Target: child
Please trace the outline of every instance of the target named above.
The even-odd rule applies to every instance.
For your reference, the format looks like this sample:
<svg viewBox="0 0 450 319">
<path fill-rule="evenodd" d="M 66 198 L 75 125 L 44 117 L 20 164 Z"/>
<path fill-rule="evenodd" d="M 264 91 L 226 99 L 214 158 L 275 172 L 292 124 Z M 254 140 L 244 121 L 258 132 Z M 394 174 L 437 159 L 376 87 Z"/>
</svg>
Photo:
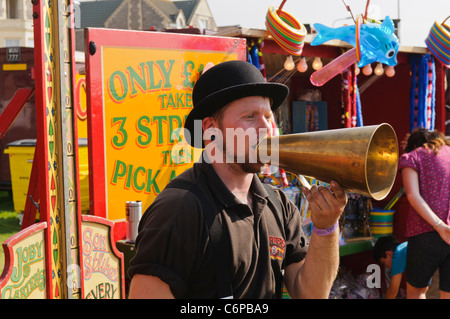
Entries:
<svg viewBox="0 0 450 319">
<path fill-rule="evenodd" d="M 400 243 L 392 236 L 385 236 L 378 239 L 374 247 L 374 256 L 375 260 L 386 268 L 389 268 L 391 272 L 391 279 L 385 295 L 385 299 L 394 299 L 397 297 L 402 279 L 402 276 L 405 270 L 407 249 L 407 242 Z"/>
</svg>

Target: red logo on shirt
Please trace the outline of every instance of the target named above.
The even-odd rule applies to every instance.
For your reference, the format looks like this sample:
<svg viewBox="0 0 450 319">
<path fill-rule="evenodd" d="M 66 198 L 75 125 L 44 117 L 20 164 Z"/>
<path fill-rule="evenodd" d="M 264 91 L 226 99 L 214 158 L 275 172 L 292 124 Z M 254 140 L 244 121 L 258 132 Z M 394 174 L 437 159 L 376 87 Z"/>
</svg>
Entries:
<svg viewBox="0 0 450 319">
<path fill-rule="evenodd" d="M 285 249 L 285 240 L 282 238 L 273 236 L 269 236 L 270 257 L 271 259 L 276 260 L 282 260 L 284 255 Z"/>
</svg>

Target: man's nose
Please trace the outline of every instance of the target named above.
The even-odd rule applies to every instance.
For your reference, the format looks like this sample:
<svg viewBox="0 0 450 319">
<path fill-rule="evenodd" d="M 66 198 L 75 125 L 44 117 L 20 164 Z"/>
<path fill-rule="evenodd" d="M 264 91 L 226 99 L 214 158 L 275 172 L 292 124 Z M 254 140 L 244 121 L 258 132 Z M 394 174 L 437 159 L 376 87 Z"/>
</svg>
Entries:
<svg viewBox="0 0 450 319">
<path fill-rule="evenodd" d="M 268 117 L 262 116 L 261 118 L 261 122 L 260 127 L 266 129 L 267 129 L 269 134 L 272 135 L 272 128 L 273 128 L 271 119 L 266 118 Z"/>
<path fill-rule="evenodd" d="M 261 138 L 265 137 L 266 136 L 273 136 L 273 127 L 272 122 L 271 120 L 266 118 L 267 117 L 262 117 L 260 120 L 260 122 L 258 128 L 258 137 Z"/>
</svg>

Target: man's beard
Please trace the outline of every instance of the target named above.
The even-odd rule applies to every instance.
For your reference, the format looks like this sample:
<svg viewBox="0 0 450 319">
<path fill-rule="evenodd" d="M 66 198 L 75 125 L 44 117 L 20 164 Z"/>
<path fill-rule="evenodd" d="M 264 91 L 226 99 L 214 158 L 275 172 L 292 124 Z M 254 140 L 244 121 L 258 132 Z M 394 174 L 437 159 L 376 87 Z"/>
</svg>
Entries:
<svg viewBox="0 0 450 319">
<path fill-rule="evenodd" d="M 214 131 L 209 131 L 207 135 L 215 135 L 214 144 L 211 148 L 207 150 L 211 152 L 211 160 L 221 161 L 219 162 L 233 164 L 241 169 L 244 173 L 259 173 L 265 164 L 260 161 L 257 152 L 258 135 L 254 132 L 250 131 L 239 131 L 239 128 L 235 129 L 226 129 L 219 122 L 219 127 Z"/>
<path fill-rule="evenodd" d="M 262 167 L 263 168 L 264 164 L 259 161 L 255 151 L 251 147 L 246 154 L 237 155 L 235 151 L 227 152 L 226 148 L 222 151 L 228 154 L 224 156 L 228 159 L 228 162 L 233 163 L 240 168 L 243 172 L 250 173 L 257 173 L 261 172 Z M 249 152 L 255 152 L 255 154 L 250 155 Z"/>
<path fill-rule="evenodd" d="M 261 172 L 262 168 L 263 168 L 264 164 L 258 163 L 238 163 L 238 164 L 243 171 L 247 173 L 257 173 Z"/>
<path fill-rule="evenodd" d="M 258 159 L 256 150 L 256 146 L 249 146 L 249 142 L 247 139 L 242 145 L 238 140 L 234 140 L 234 145 L 238 145 L 238 147 L 246 146 L 246 152 L 241 147 L 240 151 L 237 151 L 236 148 L 228 149 L 227 148 L 228 143 L 225 142 L 223 146 L 223 152 L 226 153 L 225 160 L 230 163 L 235 163 L 243 172 L 250 173 L 259 173 L 264 165 Z"/>
</svg>

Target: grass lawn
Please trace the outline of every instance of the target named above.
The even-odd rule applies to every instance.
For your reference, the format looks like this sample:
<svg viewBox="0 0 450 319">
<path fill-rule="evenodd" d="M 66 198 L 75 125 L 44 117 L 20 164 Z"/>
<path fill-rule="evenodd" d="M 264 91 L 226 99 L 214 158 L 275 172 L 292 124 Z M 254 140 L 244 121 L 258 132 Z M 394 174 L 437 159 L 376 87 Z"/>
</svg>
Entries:
<svg viewBox="0 0 450 319">
<path fill-rule="evenodd" d="M 21 228 L 17 214 L 14 210 L 12 196 L 6 191 L 0 191 L 0 244 L 2 244 L 9 238 L 15 234 L 20 231 Z M 4 256 L 3 247 L 0 247 L 0 274 L 2 273 L 4 266 Z"/>
</svg>

